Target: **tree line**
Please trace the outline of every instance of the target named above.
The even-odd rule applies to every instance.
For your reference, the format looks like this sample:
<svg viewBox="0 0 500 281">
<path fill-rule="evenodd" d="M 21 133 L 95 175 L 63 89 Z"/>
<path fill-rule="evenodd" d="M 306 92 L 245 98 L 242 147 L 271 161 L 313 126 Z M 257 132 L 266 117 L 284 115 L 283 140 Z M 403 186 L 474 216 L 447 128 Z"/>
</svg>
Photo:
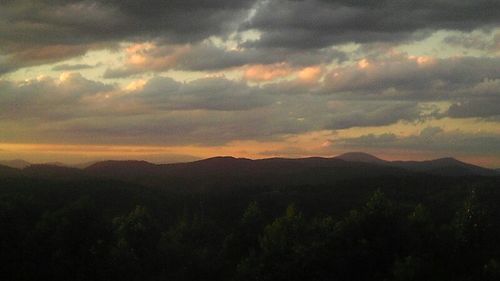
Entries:
<svg viewBox="0 0 500 281">
<path fill-rule="evenodd" d="M 50 208 L 40 209 L 38 201 L 50 199 L 13 192 L 0 196 L 0 274 L 7 280 L 267 280 L 402 280 L 500 280 L 500 225 L 475 188 L 471 188 L 446 220 L 439 213 L 440 206 L 429 206 L 423 203 L 407 204 L 390 198 L 380 190 L 373 192 L 367 201 L 340 215 L 312 213 L 292 202 L 282 202 L 285 207 L 278 214 L 270 213 L 265 204 L 256 200 L 248 201 L 246 207 L 239 209 L 229 204 L 227 208 L 221 207 L 231 219 L 222 221 L 203 210 L 214 206 L 203 206 L 203 200 L 197 200 L 198 206 L 177 202 L 180 211 L 174 215 L 166 213 L 147 201 L 111 214 L 93 196 L 83 195 Z"/>
</svg>

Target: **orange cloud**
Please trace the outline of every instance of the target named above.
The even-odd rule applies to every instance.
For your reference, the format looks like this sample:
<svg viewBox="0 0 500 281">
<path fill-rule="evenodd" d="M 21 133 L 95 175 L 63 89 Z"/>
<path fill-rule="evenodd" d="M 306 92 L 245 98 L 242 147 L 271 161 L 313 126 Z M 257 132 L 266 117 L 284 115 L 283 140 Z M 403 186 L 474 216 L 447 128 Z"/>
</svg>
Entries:
<svg viewBox="0 0 500 281">
<path fill-rule="evenodd" d="M 364 59 L 362 59 L 357 63 L 359 68 L 362 69 L 364 69 L 372 65 L 371 64 L 365 57 Z"/>
<path fill-rule="evenodd" d="M 135 91 L 142 90 L 147 82 L 147 80 L 141 79 L 137 80 L 135 80 L 128 84 L 125 88 L 126 91 Z"/>
<path fill-rule="evenodd" d="M 298 72 L 298 77 L 301 81 L 309 83 L 318 81 L 321 77 L 323 73 L 323 69 L 319 66 L 309 66 L 311 67 L 306 67 L 302 69 Z"/>
<path fill-rule="evenodd" d="M 285 63 L 277 63 L 279 64 L 265 65 L 252 65 L 247 68 L 244 73 L 244 79 L 249 81 L 258 82 L 264 82 L 286 77 L 291 75 L 293 73 L 293 69 L 289 65 Z"/>
</svg>

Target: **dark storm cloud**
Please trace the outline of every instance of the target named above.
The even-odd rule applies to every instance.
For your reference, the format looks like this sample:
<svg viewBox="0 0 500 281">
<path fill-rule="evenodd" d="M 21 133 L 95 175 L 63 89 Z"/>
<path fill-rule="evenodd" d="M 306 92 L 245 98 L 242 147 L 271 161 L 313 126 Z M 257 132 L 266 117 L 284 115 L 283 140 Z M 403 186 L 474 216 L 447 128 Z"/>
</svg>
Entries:
<svg viewBox="0 0 500 281">
<path fill-rule="evenodd" d="M 252 29 L 261 33 L 260 39 L 242 42 L 243 46 L 258 48 L 241 54 L 226 52 L 223 57 L 220 51 L 212 49 L 195 50 L 191 58 L 187 57 L 183 67 L 188 70 L 217 69 L 244 64 L 250 60 L 264 64 L 278 53 L 269 49 L 284 51 L 281 56 L 298 57 L 292 63 L 304 63 L 310 59 L 288 53 L 294 49 L 320 49 L 344 42 L 392 42 L 409 39 L 418 39 L 441 29 L 466 31 L 497 26 L 500 20 L 500 2 L 494 0 L 466 1 L 442 0 L 405 1 L 388 0 L 384 1 L 336 1 L 306 0 L 302 1 L 274 0 L 214 0 L 210 1 L 180 0 L 169 1 L 157 0 L 78 0 L 10 0 L 0 2 L 0 53 L 6 58 L 0 59 L 0 73 L 5 73 L 23 67 L 53 62 L 85 53 L 89 49 L 109 48 L 117 42 L 153 40 L 162 44 L 195 44 L 212 36 L 225 36 L 236 31 Z M 211 54 L 215 58 L 198 60 L 199 54 Z M 120 75 L 116 72 L 108 75 L 115 77 Z M 318 59 L 323 55 L 308 54 L 314 56 Z M 249 15 L 254 15 L 246 22 Z M 265 50 L 269 55 L 263 55 Z"/>
<path fill-rule="evenodd" d="M 231 26 L 235 20 L 245 16 L 246 11 L 251 7 L 254 1 L 238 1 L 220 0 L 212 1 L 176 0 L 172 1 L 154 0 L 98 0 L 94 1 L 50 0 L 37 0 L 17 1 L 2 2 L 2 19 L 9 25 L 3 26 L 2 30 L 7 32 L 2 35 L 2 41 L 11 42 L 15 41 L 30 44 L 77 44 L 101 41 L 139 37 L 165 37 L 168 41 L 179 42 L 189 42 L 198 41 L 213 35 L 219 35 L 232 30 Z"/>
<path fill-rule="evenodd" d="M 175 43 L 197 42 L 213 35 L 224 35 L 236 29 L 235 22 L 245 17 L 254 1 L 232 1 L 228 0 L 202 1 L 187 0 L 179 1 L 143 0 L 142 1 L 122 0 L 73 1 L 42 0 L 13 0 L 0 2 L 0 53 L 6 54 L 13 63 L 0 63 L 0 70 L 4 73 L 22 67 L 36 64 L 47 63 L 47 59 L 42 60 L 18 55 L 28 50 L 33 50 L 39 56 L 37 51 L 43 48 L 69 48 L 84 47 L 84 52 L 97 44 L 101 47 L 112 42 L 127 40 L 162 40 Z M 53 57 L 54 60 L 66 58 L 62 55 Z"/>
<path fill-rule="evenodd" d="M 398 41 L 425 36 L 438 29 L 469 31 L 478 28 L 496 26 L 500 21 L 500 2 L 493 0 L 472 1 L 436 0 L 410 1 L 389 0 L 381 1 L 313 0 L 296 1 L 292 0 L 272 0 L 270 1 L 260 1 L 255 14 L 242 28 L 259 30 L 263 34 L 259 40 L 246 42 L 246 46 L 257 46 L 299 48 L 319 48 L 339 43 L 352 42 L 363 43 L 367 42 Z"/>
<path fill-rule="evenodd" d="M 30 45 L 79 44 L 128 39 L 137 37 L 148 38 L 162 38 L 171 42 L 196 42 L 213 35 L 223 35 L 236 30 L 240 22 L 245 19 L 252 7 L 258 2 L 255 16 L 244 26 L 262 31 L 264 35 L 259 44 L 292 47 L 296 44 L 308 46 L 326 46 L 336 42 L 355 41 L 359 42 L 395 40 L 406 36 L 418 30 L 432 30 L 443 29 L 470 30 L 499 23 L 500 2 L 494 0 L 466 1 L 443 0 L 403 1 L 392 0 L 382 1 L 329 1 L 311 0 L 299 1 L 277 0 L 262 1 L 254 0 L 206 0 L 202 1 L 192 0 L 98 0 L 92 1 L 70 0 L 11 0 L 0 3 L 2 21 L 0 42 L 5 43 L 4 48 L 14 45 Z"/>
</svg>

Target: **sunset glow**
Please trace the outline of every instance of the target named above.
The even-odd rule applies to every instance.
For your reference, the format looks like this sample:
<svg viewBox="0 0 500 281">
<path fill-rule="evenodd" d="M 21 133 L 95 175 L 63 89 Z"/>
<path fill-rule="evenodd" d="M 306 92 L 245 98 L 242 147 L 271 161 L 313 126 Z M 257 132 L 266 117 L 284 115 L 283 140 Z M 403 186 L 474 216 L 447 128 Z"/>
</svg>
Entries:
<svg viewBox="0 0 500 281">
<path fill-rule="evenodd" d="M 184 161 L 220 155 L 251 158 L 320 156 L 329 157 L 347 151 L 366 151 L 387 159 L 423 159 L 451 156 L 490 167 L 500 167 L 500 28 L 497 14 L 486 12 L 480 17 L 471 4 L 448 3 L 449 8 L 432 9 L 421 3 L 412 8 L 383 2 L 374 9 L 369 3 L 337 1 L 231 1 L 215 6 L 154 1 L 140 9 L 125 1 L 29 1 L 2 1 L 0 26 L 0 160 L 21 158 L 36 162 L 58 161 L 75 163 L 100 159 L 143 159 L 155 162 Z M 415 7 L 422 13 L 414 14 Z"/>
</svg>

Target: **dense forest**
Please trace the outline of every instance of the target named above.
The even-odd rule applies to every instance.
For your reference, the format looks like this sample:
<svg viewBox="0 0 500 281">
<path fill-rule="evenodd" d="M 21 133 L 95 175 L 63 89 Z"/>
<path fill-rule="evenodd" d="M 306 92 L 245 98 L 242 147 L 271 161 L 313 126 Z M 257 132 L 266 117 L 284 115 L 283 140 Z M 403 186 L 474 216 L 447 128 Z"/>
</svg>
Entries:
<svg viewBox="0 0 500 281">
<path fill-rule="evenodd" d="M 500 177 L 477 175 L 456 176 L 413 173 L 365 173 L 357 174 L 355 165 L 350 176 L 328 177 L 321 181 L 268 181 L 261 177 L 244 179 L 249 175 L 235 176 L 236 170 L 219 170 L 217 175 L 232 179 L 224 181 L 209 174 L 195 175 L 206 179 L 191 182 L 192 186 L 150 185 L 159 181 L 154 174 L 149 181 L 123 180 L 94 176 L 76 170 L 44 167 L 37 173 L 28 169 L 21 171 L 3 167 L 0 173 L 0 274 L 3 280 L 306 280 L 500 280 Z M 307 172 L 299 175 L 323 175 L 323 169 L 307 167 Z M 169 183 L 186 184 L 182 179 Z M 338 174 L 339 167 L 328 172 Z"/>
</svg>

